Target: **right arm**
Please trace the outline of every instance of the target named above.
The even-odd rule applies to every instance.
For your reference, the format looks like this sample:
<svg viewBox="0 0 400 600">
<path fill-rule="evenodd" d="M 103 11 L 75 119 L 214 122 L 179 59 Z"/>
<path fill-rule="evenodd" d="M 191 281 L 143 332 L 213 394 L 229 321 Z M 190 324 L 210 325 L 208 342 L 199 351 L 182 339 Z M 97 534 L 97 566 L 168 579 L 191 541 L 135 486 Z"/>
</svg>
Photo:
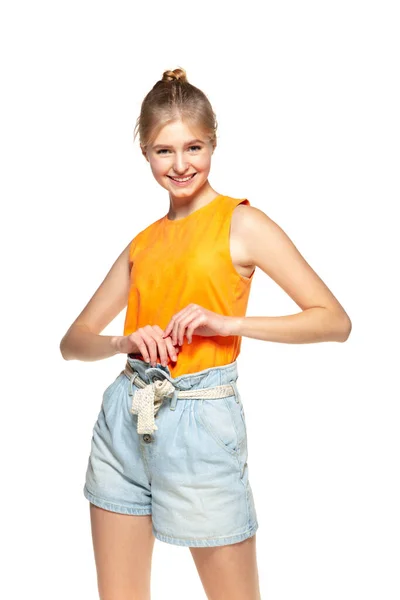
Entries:
<svg viewBox="0 0 400 600">
<path fill-rule="evenodd" d="M 121 353 L 119 346 L 120 340 L 125 336 L 111 336 L 99 335 L 103 330 L 127 305 L 130 283 L 129 254 L 130 242 L 115 261 L 105 278 L 88 303 L 69 328 L 61 340 L 60 347 L 61 354 L 65 360 L 97 361 Z M 139 348 L 133 348 L 132 352 L 139 353 Z"/>
</svg>

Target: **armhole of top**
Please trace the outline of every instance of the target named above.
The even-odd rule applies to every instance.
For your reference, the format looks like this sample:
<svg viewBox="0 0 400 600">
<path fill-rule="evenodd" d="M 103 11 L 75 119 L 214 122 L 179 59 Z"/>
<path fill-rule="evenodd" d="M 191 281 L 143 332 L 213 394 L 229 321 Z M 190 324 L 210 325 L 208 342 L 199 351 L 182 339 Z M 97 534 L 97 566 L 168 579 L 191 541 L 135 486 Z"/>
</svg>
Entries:
<svg viewBox="0 0 400 600">
<path fill-rule="evenodd" d="M 133 254 L 136 244 L 136 240 L 137 236 L 135 236 L 131 241 L 129 247 L 129 253 L 128 258 L 130 271 L 131 271 L 133 264 Z"/>
<path fill-rule="evenodd" d="M 230 243 L 231 223 L 234 209 L 241 204 L 243 204 L 251 206 L 250 201 L 247 198 L 237 201 L 230 212 L 228 230 L 228 253 L 229 261 L 232 270 L 240 280 L 246 283 L 250 283 L 254 276 L 255 268 L 249 277 L 244 276 L 239 273 L 236 269 L 233 262 L 230 249 Z"/>
</svg>

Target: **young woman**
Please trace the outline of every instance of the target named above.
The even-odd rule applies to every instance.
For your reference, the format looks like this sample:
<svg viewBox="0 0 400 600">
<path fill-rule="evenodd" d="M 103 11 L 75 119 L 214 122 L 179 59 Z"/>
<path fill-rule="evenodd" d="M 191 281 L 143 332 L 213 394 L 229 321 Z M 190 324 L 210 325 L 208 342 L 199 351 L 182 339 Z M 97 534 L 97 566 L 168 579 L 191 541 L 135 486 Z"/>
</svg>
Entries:
<svg viewBox="0 0 400 600">
<path fill-rule="evenodd" d="M 237 362 L 242 336 L 277 342 L 304 343 L 347 340 L 352 324 L 344 309 L 279 226 L 247 200 L 218 194 L 207 180 L 216 143 L 216 119 L 206 95 L 187 81 L 184 69 L 167 70 L 143 100 L 137 124 L 141 149 L 157 182 L 169 192 L 169 212 L 137 234 L 119 256 L 98 289 L 66 333 L 59 347 L 65 360 L 99 360 L 119 353 L 127 355 L 124 369 L 104 392 L 100 413 L 94 427 L 83 495 L 90 501 L 91 523 L 100 597 L 121 600 L 150 598 L 150 573 L 154 539 L 189 547 L 208 598 L 260 599 L 256 553 L 257 517 L 248 474 L 246 421 L 242 399 L 237 386 Z M 281 317 L 245 317 L 251 283 L 256 266 L 272 278 L 302 308 L 300 313 Z M 102 336 L 101 331 L 127 306 L 123 336 Z"/>
</svg>

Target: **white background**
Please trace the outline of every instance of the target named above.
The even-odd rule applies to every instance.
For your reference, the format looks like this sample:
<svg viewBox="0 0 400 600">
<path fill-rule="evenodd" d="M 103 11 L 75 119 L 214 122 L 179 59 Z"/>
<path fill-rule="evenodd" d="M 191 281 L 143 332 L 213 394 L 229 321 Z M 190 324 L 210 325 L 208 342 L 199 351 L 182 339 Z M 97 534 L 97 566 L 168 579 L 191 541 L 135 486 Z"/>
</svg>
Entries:
<svg viewBox="0 0 400 600">
<path fill-rule="evenodd" d="M 319 1 L 230 2 L 152 2 L 146 7 L 134 2 L 3 2 L 0 15 L 1 74 L 2 322 L 2 509 L 1 542 L 4 549 L 0 595 L 8 600 L 27 597 L 98 599 L 87 501 L 82 493 L 93 425 L 99 410 L 102 392 L 126 363 L 122 354 L 100 362 L 63 361 L 58 348 L 61 338 L 97 288 L 120 252 L 139 231 L 168 211 L 168 194 L 156 182 L 132 135 L 142 99 L 166 69 L 185 68 L 189 81 L 207 93 L 218 118 L 218 141 L 209 181 L 219 193 L 248 199 L 280 225 L 349 313 L 354 328 L 347 342 L 289 345 L 243 338 L 238 381 L 246 411 L 249 451 L 249 473 L 258 515 L 257 550 L 262 600 L 375 600 L 400 598 L 399 386 L 396 374 L 398 359 L 398 221 L 394 216 L 399 204 L 399 23 L 395 2 Z M 202 599 L 205 595 L 188 549 L 155 541 L 151 598 Z M 301 309 L 259 269 L 253 281 L 247 316 L 293 314 Z M 125 310 L 102 333 L 121 335 Z"/>
</svg>

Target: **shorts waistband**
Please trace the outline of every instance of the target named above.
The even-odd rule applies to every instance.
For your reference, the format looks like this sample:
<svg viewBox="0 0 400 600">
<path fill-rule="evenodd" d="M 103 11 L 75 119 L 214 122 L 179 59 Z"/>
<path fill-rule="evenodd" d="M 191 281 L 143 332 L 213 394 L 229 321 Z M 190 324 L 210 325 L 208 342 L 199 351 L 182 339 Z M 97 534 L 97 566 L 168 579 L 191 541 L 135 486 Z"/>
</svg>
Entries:
<svg viewBox="0 0 400 600">
<path fill-rule="evenodd" d="M 165 398 L 171 398 L 170 408 L 174 411 L 177 399 L 199 399 L 203 398 L 210 399 L 222 398 L 234 395 L 237 396 L 236 380 L 237 376 L 237 366 L 236 362 L 220 367 L 215 367 L 192 374 L 183 375 L 175 379 L 171 377 L 167 367 L 145 367 L 149 363 L 128 357 L 125 367 L 121 372 L 130 380 L 129 394 L 132 398 L 131 412 L 138 415 L 137 432 L 141 434 L 149 434 L 158 429 L 154 419 Z M 202 387 L 201 380 L 205 383 L 209 374 L 215 375 L 215 370 L 221 370 L 220 380 L 230 382 L 210 387 Z M 179 384 L 185 386 L 192 384 L 192 389 L 179 389 Z M 140 389 L 133 392 L 133 384 Z M 196 388 L 196 383 L 201 385 Z"/>
<path fill-rule="evenodd" d="M 146 362 L 142 359 L 133 358 L 129 353 L 127 356 L 127 363 L 133 368 L 146 383 L 151 383 L 154 379 L 167 378 L 179 390 L 184 390 L 194 388 L 210 387 L 216 383 L 219 385 L 230 383 L 232 380 L 236 381 L 238 377 L 238 370 L 236 361 L 225 365 L 212 367 L 199 371 L 191 373 L 183 374 L 175 378 L 171 374 L 169 368 L 158 363 L 156 367 L 152 367 L 150 363 Z"/>
</svg>

